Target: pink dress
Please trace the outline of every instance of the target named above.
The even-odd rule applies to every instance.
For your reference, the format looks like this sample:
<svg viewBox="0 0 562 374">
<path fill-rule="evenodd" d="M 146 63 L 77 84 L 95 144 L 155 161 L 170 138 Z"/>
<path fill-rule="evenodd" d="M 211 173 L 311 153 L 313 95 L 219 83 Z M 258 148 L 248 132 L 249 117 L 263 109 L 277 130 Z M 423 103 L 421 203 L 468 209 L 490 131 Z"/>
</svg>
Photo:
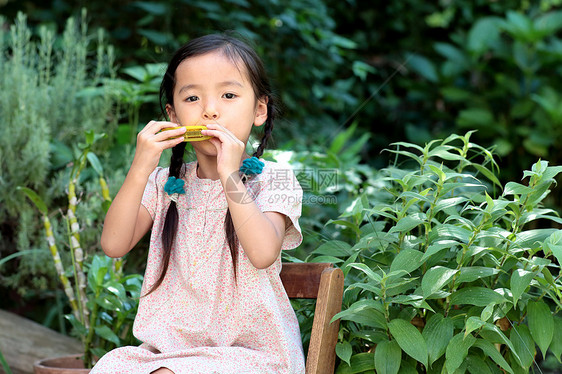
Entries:
<svg viewBox="0 0 562 374">
<path fill-rule="evenodd" d="M 103 356 L 93 369 L 92 374 L 102 373 L 147 374 L 162 367 L 168 368 L 177 374 L 190 373 L 228 373 L 285 374 L 304 373 L 304 356 L 298 323 L 279 276 L 281 265 L 280 257 L 269 268 L 260 270 L 254 267 L 246 256 L 242 247 L 238 246 L 237 278 L 235 282 L 231 256 L 225 235 L 224 223 L 227 207 L 224 191 L 220 180 L 200 179 L 196 173 L 196 161 L 185 165 L 185 194 L 178 197 L 179 224 L 167 274 L 159 288 L 148 296 L 141 298 L 134 326 L 134 335 L 143 342 L 140 347 L 129 346 L 116 349 Z M 282 250 L 296 248 L 303 241 L 298 220 L 301 214 L 302 190 L 292 171 L 273 162 L 265 161 L 264 171 L 245 182 L 250 194 L 238 198 L 244 203 L 255 202 L 262 212 L 273 211 L 285 214 L 287 223 Z M 163 189 L 168 177 L 168 169 L 157 168 L 150 177 L 142 201 L 153 219 L 153 224 L 147 266 L 143 286 L 143 295 L 158 278 L 162 251 L 161 234 L 170 199 Z"/>
</svg>

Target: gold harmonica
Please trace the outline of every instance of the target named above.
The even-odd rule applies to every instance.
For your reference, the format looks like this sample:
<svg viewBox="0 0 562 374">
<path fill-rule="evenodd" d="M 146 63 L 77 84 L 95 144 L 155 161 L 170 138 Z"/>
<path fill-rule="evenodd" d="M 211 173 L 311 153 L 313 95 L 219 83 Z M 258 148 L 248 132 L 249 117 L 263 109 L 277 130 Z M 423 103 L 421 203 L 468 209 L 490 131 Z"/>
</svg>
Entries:
<svg viewBox="0 0 562 374">
<path fill-rule="evenodd" d="M 187 131 L 183 135 L 184 141 L 192 142 L 193 141 L 201 141 L 206 140 L 211 138 L 211 136 L 202 135 L 201 132 L 203 130 L 207 130 L 206 126 L 181 126 L 177 127 L 164 128 L 160 131 L 165 131 L 179 129 L 185 127 Z M 175 139 L 181 136 L 177 136 L 170 139 Z"/>
</svg>

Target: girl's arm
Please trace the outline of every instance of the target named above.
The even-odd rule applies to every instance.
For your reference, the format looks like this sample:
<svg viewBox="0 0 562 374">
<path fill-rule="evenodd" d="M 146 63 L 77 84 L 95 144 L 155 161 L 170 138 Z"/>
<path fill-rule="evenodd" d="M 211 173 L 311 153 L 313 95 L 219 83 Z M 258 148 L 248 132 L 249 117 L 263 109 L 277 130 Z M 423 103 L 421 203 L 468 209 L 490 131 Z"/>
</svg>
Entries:
<svg viewBox="0 0 562 374">
<path fill-rule="evenodd" d="M 177 126 L 170 122 L 164 122 L 150 121 L 137 136 L 137 146 L 134 158 L 130 169 L 123 184 L 111 205 L 106 216 L 101 237 L 101 246 L 106 255 L 113 257 L 122 257 L 131 250 L 152 226 L 152 219 L 146 208 L 140 203 L 149 177 L 158 164 L 162 151 L 175 146 L 183 141 L 183 136 L 176 139 L 169 138 L 181 135 L 186 131 L 184 127 L 159 133 L 163 128 Z"/>
<path fill-rule="evenodd" d="M 246 187 L 239 178 L 238 173 L 234 173 L 228 178 L 223 181 L 223 186 L 236 233 L 241 244 L 248 258 L 256 268 L 261 269 L 267 268 L 275 262 L 280 253 L 285 233 L 286 220 L 284 215 L 280 213 L 270 211 L 266 212 L 262 212 L 254 201 L 250 203 L 242 202 L 232 198 L 238 196 L 247 196 L 248 193 Z"/>
</svg>

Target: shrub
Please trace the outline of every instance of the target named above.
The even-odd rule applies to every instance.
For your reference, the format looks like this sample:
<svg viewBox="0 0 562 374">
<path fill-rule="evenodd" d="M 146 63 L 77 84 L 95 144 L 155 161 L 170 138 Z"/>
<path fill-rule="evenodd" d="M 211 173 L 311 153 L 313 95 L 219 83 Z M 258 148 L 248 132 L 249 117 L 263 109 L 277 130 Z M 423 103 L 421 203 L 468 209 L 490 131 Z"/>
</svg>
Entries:
<svg viewBox="0 0 562 374">
<path fill-rule="evenodd" d="M 116 122 L 113 113 L 115 99 L 106 87 L 115 73 L 113 65 L 113 49 L 105 44 L 103 31 L 94 36 L 89 34 L 85 20 L 85 12 L 80 20 L 68 19 L 64 33 L 60 36 L 46 26 L 38 27 L 36 34 L 26 23 L 26 16 L 20 13 L 9 31 L 0 26 L 0 117 L 2 121 L 0 128 L 0 224 L 0 253 L 26 249 L 35 245 L 40 225 L 34 218 L 33 208 L 24 203 L 24 195 L 14 193 L 16 185 L 35 189 L 48 204 L 62 198 L 65 194 L 60 174 L 68 171 L 64 167 L 73 160 L 72 145 L 77 144 L 86 129 L 111 134 Z M 19 268 L 3 280 L 4 285 L 19 285 L 26 279 L 31 279 L 35 287 L 45 287 L 45 279 L 39 275 L 45 271 L 39 265 L 45 256 L 22 256 Z M 5 26 L 5 20 L 0 17 L 0 24 Z"/>
<path fill-rule="evenodd" d="M 470 132 L 463 136 L 453 135 L 442 141 L 434 140 L 424 147 L 407 143 L 396 143 L 390 152 L 410 163 L 381 169 L 380 178 L 385 187 L 374 200 L 361 195 L 341 214 L 339 224 L 345 220 L 349 240 L 329 240 L 314 251 L 312 255 L 330 258 L 341 266 L 346 276 L 343 311 L 337 317 L 342 319 L 340 338 L 336 351 L 341 361 L 337 373 L 360 373 L 375 370 L 380 373 L 426 372 L 431 373 L 494 373 L 503 371 L 511 373 L 528 372 L 534 361 L 537 345 L 543 357 L 550 351 L 559 360 L 562 353 L 562 332 L 560 264 L 562 257 L 562 231 L 545 226 L 546 222 L 562 223 L 556 212 L 542 205 L 562 167 L 548 166 L 548 162 L 540 160 L 522 175 L 527 183 L 510 182 L 502 187 L 497 178 L 497 164 L 489 150 L 470 142 Z"/>
<path fill-rule="evenodd" d="M 105 178 L 103 168 L 98 158 L 91 150 L 94 144 L 105 136 L 88 131 L 85 137 L 86 143 L 81 145 L 76 157 L 72 163 L 72 168 L 66 182 L 67 204 L 66 214 L 60 217 L 62 222 L 57 222 L 59 226 L 67 226 L 66 236 L 60 241 L 69 243 L 69 261 L 62 261 L 59 243 L 53 232 L 53 226 L 46 203 L 33 190 L 26 187 L 17 188 L 30 199 L 41 214 L 44 227 L 45 236 L 60 283 L 70 305 L 71 313 L 66 316 L 73 328 L 73 334 L 79 337 L 83 343 L 84 363 L 89 368 L 93 366 L 94 357 L 101 357 L 112 348 L 139 343 L 132 333 L 132 327 L 139 301 L 142 282 L 142 276 L 137 274 L 123 276 L 123 259 L 112 259 L 106 256 L 95 255 L 90 259 L 85 258 L 80 236 L 83 219 L 78 213 L 77 207 L 80 201 L 76 198 L 79 194 L 78 184 L 79 178 L 88 162 L 97 173 L 102 199 L 97 201 L 106 213 L 111 203 L 111 199 Z"/>
</svg>

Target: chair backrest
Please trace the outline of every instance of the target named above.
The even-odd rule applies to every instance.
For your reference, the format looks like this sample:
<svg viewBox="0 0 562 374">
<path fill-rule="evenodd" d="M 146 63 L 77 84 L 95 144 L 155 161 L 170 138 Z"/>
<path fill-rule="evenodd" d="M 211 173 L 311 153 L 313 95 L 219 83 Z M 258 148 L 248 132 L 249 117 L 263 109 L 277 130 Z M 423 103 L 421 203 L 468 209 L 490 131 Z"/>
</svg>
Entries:
<svg viewBox="0 0 562 374">
<path fill-rule="evenodd" d="M 308 353 L 306 361 L 306 374 L 326 374 L 334 372 L 336 354 L 335 350 L 339 329 L 339 319 L 330 324 L 333 316 L 341 311 L 344 281 L 343 272 L 329 263 L 283 263 L 280 276 L 289 298 L 317 299 Z"/>
</svg>

